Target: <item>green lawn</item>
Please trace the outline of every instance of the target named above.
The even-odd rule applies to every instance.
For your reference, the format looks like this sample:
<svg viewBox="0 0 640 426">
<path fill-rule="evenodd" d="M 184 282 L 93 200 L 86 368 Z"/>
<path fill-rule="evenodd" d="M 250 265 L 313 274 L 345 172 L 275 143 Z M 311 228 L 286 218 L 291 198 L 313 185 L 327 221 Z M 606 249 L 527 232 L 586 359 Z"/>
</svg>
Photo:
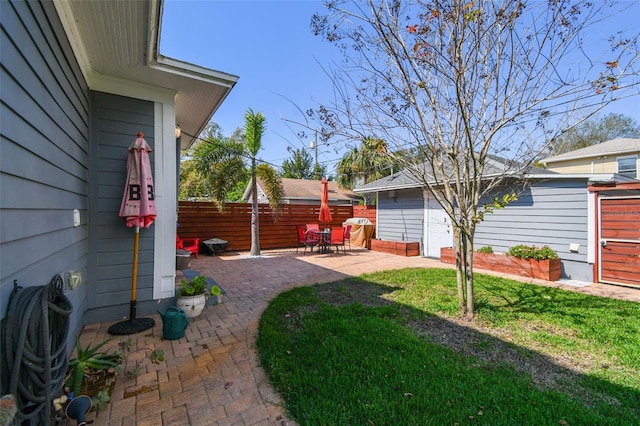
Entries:
<svg viewBox="0 0 640 426">
<path fill-rule="evenodd" d="M 458 319 L 455 272 L 448 269 L 405 269 L 371 274 L 338 282 L 294 289 L 280 295 L 271 302 L 261 320 L 258 342 L 261 360 L 273 384 L 283 396 L 289 415 L 302 425 L 451 425 L 460 424 L 514 425 L 640 425 L 640 304 L 597 297 L 482 275 L 476 275 L 477 320 L 471 324 Z"/>
</svg>

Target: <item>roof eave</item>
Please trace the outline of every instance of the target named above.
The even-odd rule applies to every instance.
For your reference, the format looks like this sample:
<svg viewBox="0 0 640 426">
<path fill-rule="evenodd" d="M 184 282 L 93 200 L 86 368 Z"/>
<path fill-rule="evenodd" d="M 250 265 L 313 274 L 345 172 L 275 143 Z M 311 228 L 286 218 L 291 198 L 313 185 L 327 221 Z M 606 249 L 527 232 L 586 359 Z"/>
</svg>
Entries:
<svg viewBox="0 0 640 426">
<path fill-rule="evenodd" d="M 566 161 L 577 160 L 592 158 L 597 159 L 601 157 L 624 155 L 634 155 L 628 149 L 626 150 L 619 150 L 595 154 L 591 154 L 572 156 L 556 159 L 552 157 L 545 159 L 541 160 L 541 163 L 547 165 Z"/>
<path fill-rule="evenodd" d="M 202 132 L 214 114 L 227 97 L 240 77 L 203 67 L 190 63 L 159 55 L 153 62 L 149 64 L 149 68 L 165 73 L 172 77 L 172 88 L 178 92 L 176 100 L 176 124 L 182 128 L 181 149 L 187 149 L 196 141 L 196 137 Z"/>
<path fill-rule="evenodd" d="M 402 185 L 402 184 L 398 185 L 380 186 L 365 188 L 354 188 L 353 191 L 358 194 L 363 193 L 368 193 L 384 191 L 395 190 L 407 189 L 422 188 L 422 184 L 417 183 L 409 185 L 409 184 Z"/>
<path fill-rule="evenodd" d="M 176 122 L 182 129 L 181 148 L 187 148 L 193 143 L 233 88 L 240 77 L 164 56 L 159 54 L 161 21 L 163 9 L 163 0 L 151 0 L 135 3 L 126 3 L 122 8 L 107 8 L 108 2 L 104 0 L 85 1 L 79 0 L 54 0 L 54 4 L 84 76 L 91 90 L 99 90 L 91 82 L 106 80 L 95 75 L 111 81 L 127 81 L 141 86 L 156 87 L 163 93 L 174 91 L 175 116 Z M 121 24 L 121 28 L 148 28 L 140 31 L 118 31 L 116 26 L 104 26 L 105 13 L 111 14 L 108 18 L 113 22 Z M 130 46 L 125 52 L 122 46 Z M 102 92 L 110 88 L 101 87 Z M 93 32 L 98 28 L 103 32 Z M 80 18 L 76 13 L 83 14 Z"/>
</svg>

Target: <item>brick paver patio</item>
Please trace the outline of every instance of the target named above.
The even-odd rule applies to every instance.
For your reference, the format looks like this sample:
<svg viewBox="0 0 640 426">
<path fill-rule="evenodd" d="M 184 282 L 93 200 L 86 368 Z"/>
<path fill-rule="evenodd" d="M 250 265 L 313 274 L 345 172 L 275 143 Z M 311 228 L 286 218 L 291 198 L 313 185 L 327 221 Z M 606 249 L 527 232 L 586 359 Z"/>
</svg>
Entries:
<svg viewBox="0 0 640 426">
<path fill-rule="evenodd" d="M 432 259 L 395 256 L 356 248 L 345 254 L 296 254 L 295 250 L 265 251 L 260 258 L 248 258 L 244 253 L 228 253 L 222 256 L 202 256 L 198 259 L 191 259 L 191 268 L 213 278 L 226 292 L 222 304 L 207 307 L 199 317 L 192 320 L 183 338 L 166 342 L 162 337 L 162 320 L 155 314 L 156 325 L 153 329 L 129 336 L 117 336 L 115 340 L 131 337 L 135 349 L 128 358 L 130 367 L 136 359 L 141 360 L 141 373 L 137 378 L 120 377 L 106 410 L 90 414 L 88 419 L 95 419 L 95 425 L 275 425 L 296 425 L 284 415 L 281 399 L 268 383 L 266 376 L 259 364 L 254 344 L 256 339 L 260 316 L 272 298 L 289 288 L 336 280 L 348 276 L 356 276 L 365 272 L 406 267 L 450 267 Z M 596 284 L 581 287 L 529 280 L 538 284 L 562 287 L 577 291 L 640 302 L 640 290 Z M 83 345 L 110 337 L 107 331 L 112 322 L 86 325 L 80 337 Z M 164 349 L 165 361 L 157 365 L 150 363 L 146 356 L 152 349 Z"/>
</svg>

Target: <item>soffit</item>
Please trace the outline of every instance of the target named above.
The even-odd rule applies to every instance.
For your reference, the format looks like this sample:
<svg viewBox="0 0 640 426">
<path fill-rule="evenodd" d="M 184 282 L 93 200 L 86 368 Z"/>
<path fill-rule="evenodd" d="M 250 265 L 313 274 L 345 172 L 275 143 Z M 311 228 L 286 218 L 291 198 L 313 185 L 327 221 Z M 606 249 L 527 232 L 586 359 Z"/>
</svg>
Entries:
<svg viewBox="0 0 640 426">
<path fill-rule="evenodd" d="M 198 135 L 224 100 L 239 77 L 166 57 L 158 54 L 160 25 L 162 13 L 162 1 L 154 0 L 148 1 L 72 0 L 67 11 L 71 16 L 72 25 L 79 45 L 76 50 L 83 56 L 80 60 L 86 74 L 95 73 L 168 89 L 176 91 L 176 122 L 183 130 L 182 145 L 184 149 L 195 140 L 188 135 Z"/>
</svg>

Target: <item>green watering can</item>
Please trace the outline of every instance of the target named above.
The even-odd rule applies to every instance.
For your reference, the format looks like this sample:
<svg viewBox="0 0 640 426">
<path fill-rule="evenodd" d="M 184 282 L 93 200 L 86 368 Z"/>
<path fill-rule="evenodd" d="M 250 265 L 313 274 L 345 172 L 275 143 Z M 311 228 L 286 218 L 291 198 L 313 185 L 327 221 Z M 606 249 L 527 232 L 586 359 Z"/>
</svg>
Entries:
<svg viewBox="0 0 640 426">
<path fill-rule="evenodd" d="M 175 340 L 184 336 L 185 330 L 189 324 L 189 321 L 184 311 L 175 306 L 167 308 L 167 312 L 163 314 L 160 310 L 156 310 L 163 320 L 163 337 L 167 340 Z"/>
</svg>

